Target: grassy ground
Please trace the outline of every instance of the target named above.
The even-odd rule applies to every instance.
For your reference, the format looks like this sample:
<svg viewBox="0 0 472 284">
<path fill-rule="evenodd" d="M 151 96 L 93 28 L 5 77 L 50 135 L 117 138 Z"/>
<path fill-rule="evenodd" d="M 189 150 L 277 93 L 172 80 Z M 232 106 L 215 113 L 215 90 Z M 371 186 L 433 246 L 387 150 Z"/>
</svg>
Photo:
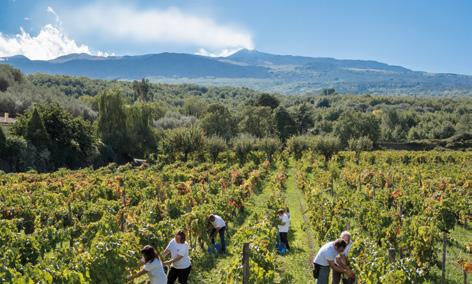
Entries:
<svg viewBox="0 0 472 284">
<path fill-rule="evenodd" d="M 297 186 L 295 171 L 294 167 L 289 167 L 288 172 L 286 195 L 286 201 L 291 213 L 291 225 L 289 233 L 289 241 L 291 248 L 290 252 L 287 255 L 279 257 L 282 277 L 281 283 L 314 283 L 312 272 L 311 263 L 313 259 L 314 245 L 309 226 L 305 225 L 309 222 L 304 215 L 305 210 L 306 212 L 305 198 L 303 193 Z"/>
<path fill-rule="evenodd" d="M 205 267 L 211 267 L 211 269 L 207 271 L 194 271 L 189 283 L 216 283 L 213 279 L 214 276 L 219 274 L 222 268 L 227 266 L 231 262 L 233 254 L 231 249 L 238 244 L 231 243 L 231 235 L 235 233 L 239 228 L 245 226 L 249 221 L 246 217 L 250 215 L 261 211 L 265 208 L 270 196 L 270 192 L 264 186 L 264 190 L 260 193 L 253 196 L 247 204 L 245 214 L 239 218 L 238 222 L 234 223 L 229 223 L 228 227 L 230 232 L 227 237 L 227 254 L 223 256 L 219 256 L 215 258 L 210 259 L 209 261 L 214 261 L 211 266 L 203 265 Z"/>
<path fill-rule="evenodd" d="M 448 237 L 446 260 L 446 283 L 453 283 L 455 284 L 464 283 L 463 271 L 459 263 L 462 259 L 462 261 L 472 262 L 472 254 L 466 252 L 465 245 L 472 242 L 472 229 L 470 225 L 468 229 L 458 225 L 450 234 Z M 438 260 L 437 267 L 434 268 L 433 273 L 433 283 L 439 283 L 441 278 L 441 267 L 442 245 L 438 244 L 437 248 L 438 252 Z M 470 273 L 468 276 L 469 283 L 472 283 L 472 276 Z"/>
<path fill-rule="evenodd" d="M 291 225 L 289 235 L 291 250 L 286 256 L 279 256 L 277 266 L 280 270 L 278 271 L 280 276 L 276 278 L 275 283 L 301 283 L 305 284 L 314 283 L 312 272 L 311 264 L 313 257 L 313 241 L 310 229 L 305 218 L 304 213 L 306 209 L 304 194 L 298 189 L 295 176 L 295 169 L 289 166 L 288 173 L 288 178 L 286 182 L 286 202 L 291 214 Z M 253 197 L 247 207 L 247 215 L 259 212 L 266 207 L 271 193 L 266 187 L 263 192 Z M 211 276 L 216 274 L 232 259 L 229 257 L 223 257 L 216 260 L 216 263 L 211 270 L 195 275 L 194 279 L 202 279 L 202 283 L 212 283 Z M 228 247 L 229 255 L 231 255 L 231 248 L 234 244 L 230 243 Z M 236 229 L 245 224 L 244 222 L 239 225 Z"/>
</svg>

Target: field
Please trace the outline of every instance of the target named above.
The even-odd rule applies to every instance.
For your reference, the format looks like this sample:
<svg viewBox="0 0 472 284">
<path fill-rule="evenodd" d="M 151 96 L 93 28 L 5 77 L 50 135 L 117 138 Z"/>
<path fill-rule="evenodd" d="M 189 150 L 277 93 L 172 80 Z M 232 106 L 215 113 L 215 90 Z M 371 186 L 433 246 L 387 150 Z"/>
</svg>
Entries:
<svg viewBox="0 0 472 284">
<path fill-rule="evenodd" d="M 238 164 L 232 152 L 225 152 L 218 163 L 199 162 L 196 158 L 191 161 L 168 164 L 143 165 L 139 167 L 110 165 L 101 169 L 61 170 L 49 174 L 26 173 L 0 174 L 0 283 L 123 283 L 140 258 L 139 248 L 150 243 L 161 251 L 179 227 L 187 231 L 193 265 L 190 283 L 240 283 L 242 275 L 241 256 L 243 242 L 249 242 L 251 248 L 250 283 L 313 283 L 310 266 L 313 255 L 324 242 L 336 238 L 348 225 L 355 241 L 351 256 L 352 265 L 361 283 L 439 283 L 441 276 L 442 237 L 447 235 L 447 283 L 463 283 L 463 264 L 472 262 L 470 248 L 472 241 L 470 222 L 472 203 L 472 154 L 468 152 L 408 152 L 380 151 L 363 153 L 359 156 L 352 152 L 341 152 L 330 159 L 308 152 L 297 160 L 286 151 L 276 154 L 272 162 L 264 161 L 262 153 L 253 153 L 245 164 Z M 229 222 L 229 253 L 222 257 L 206 252 L 209 244 L 206 220 L 208 213 L 217 213 Z M 292 215 L 290 240 L 294 247 L 287 256 L 276 254 L 276 209 L 289 206 Z M 388 252 L 391 247 L 395 252 L 395 261 L 389 260 Z"/>
</svg>

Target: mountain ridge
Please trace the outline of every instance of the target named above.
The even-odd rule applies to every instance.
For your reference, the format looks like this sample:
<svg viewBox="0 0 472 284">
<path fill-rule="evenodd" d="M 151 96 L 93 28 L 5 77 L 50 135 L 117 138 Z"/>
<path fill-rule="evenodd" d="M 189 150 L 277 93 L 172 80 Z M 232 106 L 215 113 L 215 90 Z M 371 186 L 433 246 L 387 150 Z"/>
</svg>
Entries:
<svg viewBox="0 0 472 284">
<path fill-rule="evenodd" d="M 97 79 L 108 79 L 131 80 L 146 77 L 159 82 L 190 83 L 217 85 L 243 86 L 265 91 L 272 91 L 290 94 L 316 91 L 326 88 L 336 88 L 339 92 L 360 93 L 391 93 L 414 94 L 418 93 L 433 94 L 458 91 L 468 93 L 472 92 L 472 76 L 449 73 L 434 73 L 411 70 L 402 66 L 392 65 L 373 60 L 339 59 L 327 57 L 315 57 L 273 54 L 254 50 L 243 49 L 227 57 L 211 57 L 193 54 L 168 52 L 149 54 L 102 57 L 83 53 L 66 55 L 50 60 L 31 60 L 21 55 L 1 58 L 0 64 L 9 64 L 27 73 L 42 73 L 89 77 Z"/>
</svg>

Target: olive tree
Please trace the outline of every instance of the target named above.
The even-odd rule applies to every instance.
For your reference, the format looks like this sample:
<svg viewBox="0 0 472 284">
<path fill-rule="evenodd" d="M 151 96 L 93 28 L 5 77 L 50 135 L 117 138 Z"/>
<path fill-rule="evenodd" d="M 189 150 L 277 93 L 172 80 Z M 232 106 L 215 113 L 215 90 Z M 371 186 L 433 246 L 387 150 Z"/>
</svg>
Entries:
<svg viewBox="0 0 472 284">
<path fill-rule="evenodd" d="M 267 137 L 268 138 L 263 138 L 258 140 L 256 146 L 257 150 L 261 151 L 265 153 L 268 161 L 272 163 L 274 153 L 278 151 L 281 147 L 281 143 L 279 139 Z"/>
<path fill-rule="evenodd" d="M 224 139 L 220 137 L 216 136 L 212 136 L 205 139 L 205 147 L 211 158 L 213 163 L 216 163 L 216 159 L 217 160 L 220 153 L 225 151 L 227 149 L 227 145 Z"/>
<path fill-rule="evenodd" d="M 356 138 L 352 138 L 348 141 L 349 147 L 349 149 L 355 152 L 356 163 L 359 164 L 360 156 L 361 152 L 364 151 L 369 151 L 373 149 L 373 144 L 372 140 L 368 137 L 366 136 L 362 136 L 362 137 L 355 139 Z"/>
</svg>

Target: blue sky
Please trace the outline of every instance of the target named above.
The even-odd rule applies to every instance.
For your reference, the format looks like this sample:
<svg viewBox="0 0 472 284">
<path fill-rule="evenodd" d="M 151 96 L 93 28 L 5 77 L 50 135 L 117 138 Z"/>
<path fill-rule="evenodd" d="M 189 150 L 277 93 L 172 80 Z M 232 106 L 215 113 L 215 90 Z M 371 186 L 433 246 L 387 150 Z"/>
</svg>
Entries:
<svg viewBox="0 0 472 284">
<path fill-rule="evenodd" d="M 240 0 L 234 1 L 212 0 L 165 0 L 159 1 L 129 0 L 124 1 L 98 0 L 71 1 L 47 0 L 0 0 L 0 56 L 23 54 L 31 58 L 46 59 L 72 52 L 85 52 L 95 54 L 114 54 L 118 55 L 168 52 L 182 52 L 212 55 L 226 55 L 240 48 L 251 48 L 272 53 L 356 59 L 370 59 L 423 71 L 472 74 L 472 1 L 466 0 L 305 0 L 292 1 L 272 0 Z"/>
</svg>

